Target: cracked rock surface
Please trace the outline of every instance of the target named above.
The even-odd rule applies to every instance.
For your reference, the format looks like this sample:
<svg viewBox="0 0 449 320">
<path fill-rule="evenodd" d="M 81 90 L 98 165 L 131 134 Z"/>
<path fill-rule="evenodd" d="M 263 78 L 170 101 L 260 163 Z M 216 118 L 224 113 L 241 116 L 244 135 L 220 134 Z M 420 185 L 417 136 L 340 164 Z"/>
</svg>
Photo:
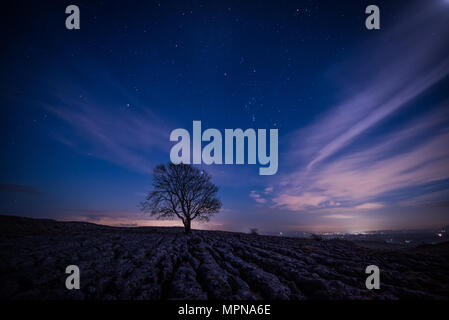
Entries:
<svg viewBox="0 0 449 320">
<path fill-rule="evenodd" d="M 317 240 L 253 235 L 215 231 L 195 231 L 190 235 L 184 235 L 181 228 L 117 228 L 77 222 L 61 222 L 0 216 L 0 299 L 7 299 L 230 299 L 234 300 L 277 299 L 447 299 L 449 295 L 449 252 L 447 243 L 434 248 L 419 248 L 411 250 L 386 251 L 364 248 L 348 241 L 336 240 L 321 241 Z M 367 290 L 365 286 L 365 268 L 372 263 L 380 268 L 380 290 Z M 77 265 L 80 270 L 80 290 L 68 290 L 65 286 L 65 268 L 69 265 Z"/>
</svg>

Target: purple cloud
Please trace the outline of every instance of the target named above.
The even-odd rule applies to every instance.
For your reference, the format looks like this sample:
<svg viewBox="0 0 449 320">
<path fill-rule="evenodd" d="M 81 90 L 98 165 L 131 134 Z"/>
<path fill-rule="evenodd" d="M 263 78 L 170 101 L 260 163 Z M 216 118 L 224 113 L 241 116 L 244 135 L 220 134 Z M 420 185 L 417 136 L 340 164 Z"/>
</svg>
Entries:
<svg viewBox="0 0 449 320">
<path fill-rule="evenodd" d="M 316 164 L 327 159 L 348 145 L 372 127 L 379 124 L 383 120 L 399 109 L 404 107 L 415 98 L 449 74 L 449 59 L 441 49 L 443 40 L 449 37 L 449 31 L 446 26 L 447 20 L 446 14 L 436 7 L 427 5 L 423 8 L 410 10 L 408 17 L 391 30 L 384 32 L 380 42 L 366 43 L 368 49 L 361 53 L 361 57 L 359 61 L 352 60 L 335 67 L 331 72 L 335 78 L 352 80 L 344 83 L 342 91 L 347 93 L 348 97 L 333 107 L 321 119 L 311 126 L 299 130 L 292 137 L 293 143 L 300 141 L 306 141 L 299 150 L 293 151 L 295 155 L 308 157 L 308 169 L 312 168 Z"/>
<path fill-rule="evenodd" d="M 420 95 L 449 75 L 449 58 L 441 51 L 442 39 L 449 37 L 449 29 L 444 26 L 447 22 L 445 13 L 434 6 L 428 6 L 424 9 L 412 11 L 420 13 L 402 21 L 397 27 L 390 31 L 386 31 L 380 43 L 368 43 L 369 49 L 359 61 L 350 61 L 334 68 L 333 73 L 351 80 L 343 86 L 342 90 L 348 97 L 333 107 L 313 124 L 298 130 L 291 135 L 291 146 L 286 153 L 288 173 L 278 177 L 276 191 L 270 199 L 273 207 L 296 211 L 305 211 L 338 208 L 361 210 L 378 210 L 387 205 L 378 199 L 391 192 L 443 181 L 449 178 L 449 133 L 446 128 L 449 121 L 448 102 L 440 106 L 427 106 L 428 114 L 418 115 L 404 126 L 382 131 L 375 140 L 366 133 L 370 130 L 378 128 L 396 112 L 413 104 Z"/>
</svg>

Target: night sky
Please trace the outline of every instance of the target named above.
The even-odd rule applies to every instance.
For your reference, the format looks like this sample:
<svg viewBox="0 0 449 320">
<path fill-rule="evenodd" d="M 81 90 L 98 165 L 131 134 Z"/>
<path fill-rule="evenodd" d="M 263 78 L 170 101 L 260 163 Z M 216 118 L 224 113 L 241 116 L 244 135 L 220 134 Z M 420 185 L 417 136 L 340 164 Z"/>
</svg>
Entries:
<svg viewBox="0 0 449 320">
<path fill-rule="evenodd" d="M 139 211 L 139 203 L 150 189 L 152 167 L 170 160 L 170 132 L 178 127 L 192 131 L 192 120 L 201 120 L 203 128 L 279 129 L 279 170 L 275 176 L 259 176 L 258 165 L 203 165 L 218 186 L 223 209 L 210 223 L 194 224 L 195 228 L 245 231 L 256 226 L 263 233 L 306 231 L 320 232 L 335 231 L 352 232 L 381 229 L 435 228 L 449 223 L 449 26 L 449 0 L 408 1 L 75 1 L 8 1 L 2 6 L 1 95 L 0 214 L 87 221 L 113 225 L 182 225 L 177 221 L 157 221 Z M 379 5 L 381 15 L 381 30 L 365 29 L 365 7 L 370 4 Z M 77 4 L 81 12 L 81 30 L 67 30 L 65 9 L 68 4 Z"/>
</svg>

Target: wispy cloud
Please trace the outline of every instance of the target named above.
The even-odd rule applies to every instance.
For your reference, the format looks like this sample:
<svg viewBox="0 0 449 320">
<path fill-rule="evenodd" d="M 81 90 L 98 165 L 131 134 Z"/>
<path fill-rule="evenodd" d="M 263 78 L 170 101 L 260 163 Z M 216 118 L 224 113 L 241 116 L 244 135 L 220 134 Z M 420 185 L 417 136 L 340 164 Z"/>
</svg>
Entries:
<svg viewBox="0 0 449 320">
<path fill-rule="evenodd" d="M 337 153 L 397 110 L 406 106 L 415 98 L 449 74 L 449 58 L 441 48 L 444 41 L 449 35 L 446 16 L 440 9 L 433 6 L 428 5 L 421 8 L 414 8 L 408 12 L 409 19 L 405 19 L 390 31 L 383 32 L 381 42 L 365 43 L 369 49 L 361 53 L 359 60 L 351 60 L 336 66 L 332 73 L 336 78 L 341 79 L 343 74 L 348 81 L 344 83 L 341 91 L 347 93 L 347 98 L 333 107 L 320 119 L 315 124 L 299 130 L 292 138 L 294 144 L 301 140 L 305 142 L 295 153 L 300 156 L 308 156 L 308 169 Z"/>
<path fill-rule="evenodd" d="M 276 206 L 285 207 L 291 210 L 304 210 L 311 207 L 333 206 L 334 202 L 345 203 L 358 209 L 375 209 L 380 208 L 381 204 L 375 202 L 376 198 L 396 190 L 404 189 L 449 179 L 449 149 L 445 146 L 449 145 L 449 132 L 444 131 L 436 133 L 419 142 L 415 137 L 429 127 L 421 122 L 415 126 L 396 132 L 395 138 L 367 147 L 361 151 L 344 154 L 338 158 L 321 165 L 319 169 L 311 170 L 301 168 L 283 177 L 281 184 L 282 193 L 272 199 Z M 428 116 L 429 123 L 437 123 Z"/>
<path fill-rule="evenodd" d="M 359 205 L 358 205 L 354 207 L 354 209 L 359 210 L 368 210 L 379 209 L 385 206 L 381 203 L 364 203 Z"/>
<path fill-rule="evenodd" d="M 315 192 L 303 192 L 298 195 L 282 194 L 272 199 L 276 206 L 283 207 L 287 209 L 294 211 L 299 211 L 307 209 L 313 207 L 318 207 L 326 202 L 330 200 L 330 197 L 324 194 Z"/>
<path fill-rule="evenodd" d="M 53 133 L 54 137 L 63 143 L 83 153 L 107 160 L 134 170 L 146 173 L 151 172 L 154 165 L 151 155 L 154 151 L 168 150 L 169 146 L 168 136 L 170 131 L 165 123 L 148 109 L 135 107 L 131 109 L 124 107 L 120 108 L 116 106 L 101 106 L 87 99 L 73 100 L 68 101 L 61 98 L 59 104 L 55 105 L 45 104 L 45 108 L 64 122 L 68 126 L 63 126 Z"/>
<path fill-rule="evenodd" d="M 351 219 L 355 217 L 351 215 L 341 214 L 331 214 L 330 215 L 326 215 L 322 216 L 325 218 L 334 219 Z"/>
<path fill-rule="evenodd" d="M 370 88 L 365 97 L 357 97 L 356 100 L 361 100 L 360 103 L 366 108 L 363 116 L 360 120 L 357 115 L 351 119 L 347 119 L 348 125 L 344 130 L 318 150 L 317 155 L 308 163 L 308 170 L 317 163 L 326 159 L 339 151 L 360 135 L 373 126 L 407 103 L 447 75 L 449 72 L 449 59 L 447 59 L 438 65 L 428 73 L 411 82 L 404 80 L 404 82 L 399 84 L 400 87 L 405 86 L 405 88 L 394 94 L 387 97 L 376 97 L 375 95 L 384 90 L 378 87 L 383 85 L 383 84 Z M 347 111 L 345 118 L 352 118 L 351 111 L 354 101 L 344 103 L 344 105 L 338 107 Z M 323 127 L 333 128 L 328 123 L 322 123 Z M 330 117 L 338 117 L 341 115 L 335 114 Z M 378 101 L 384 100 L 383 103 Z"/>
<path fill-rule="evenodd" d="M 262 195 L 257 192 L 258 191 L 253 190 L 251 191 L 249 196 L 253 199 L 258 203 L 262 204 L 267 202 L 267 200 L 266 199 L 262 197 Z"/>
<path fill-rule="evenodd" d="M 369 51 L 362 55 L 361 61 L 351 61 L 335 68 L 337 74 L 343 74 L 352 81 L 345 84 L 342 89 L 346 97 L 310 126 L 300 129 L 291 135 L 292 145 L 285 155 L 290 159 L 288 172 L 280 177 L 271 201 L 274 207 L 297 211 L 306 211 L 338 207 L 361 211 L 382 209 L 386 204 L 384 198 L 395 192 L 405 193 L 407 189 L 449 179 L 449 133 L 446 129 L 449 123 L 448 101 L 438 106 L 434 104 L 426 106 L 427 113 L 422 112 L 385 127 L 385 123 L 400 111 L 416 104 L 419 97 L 449 75 L 449 57 L 441 50 L 442 39 L 449 36 L 449 29 L 444 27 L 446 16 L 433 6 L 428 6 L 410 19 L 406 19 L 390 32 L 386 32 L 380 43 L 371 43 Z M 438 36 L 432 36 L 432 28 L 438 31 Z M 327 217 L 344 217 L 331 215 Z M 422 43 L 415 40 L 422 39 Z"/>
</svg>

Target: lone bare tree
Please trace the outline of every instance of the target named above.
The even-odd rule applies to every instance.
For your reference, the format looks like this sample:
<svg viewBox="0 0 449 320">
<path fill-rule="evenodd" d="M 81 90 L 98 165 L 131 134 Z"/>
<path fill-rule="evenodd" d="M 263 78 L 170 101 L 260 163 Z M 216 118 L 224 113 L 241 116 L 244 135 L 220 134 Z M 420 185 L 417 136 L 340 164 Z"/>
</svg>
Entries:
<svg viewBox="0 0 449 320">
<path fill-rule="evenodd" d="M 141 210 L 155 216 L 159 219 L 177 217 L 182 220 L 186 233 L 190 233 L 191 229 L 191 221 L 195 219 L 202 221 L 209 221 L 210 217 L 221 209 L 221 202 L 216 196 L 219 188 L 211 182 L 211 177 L 208 173 L 190 165 L 169 163 L 167 166 L 163 165 L 158 165 L 153 172 L 153 189 L 141 204 Z"/>
</svg>

